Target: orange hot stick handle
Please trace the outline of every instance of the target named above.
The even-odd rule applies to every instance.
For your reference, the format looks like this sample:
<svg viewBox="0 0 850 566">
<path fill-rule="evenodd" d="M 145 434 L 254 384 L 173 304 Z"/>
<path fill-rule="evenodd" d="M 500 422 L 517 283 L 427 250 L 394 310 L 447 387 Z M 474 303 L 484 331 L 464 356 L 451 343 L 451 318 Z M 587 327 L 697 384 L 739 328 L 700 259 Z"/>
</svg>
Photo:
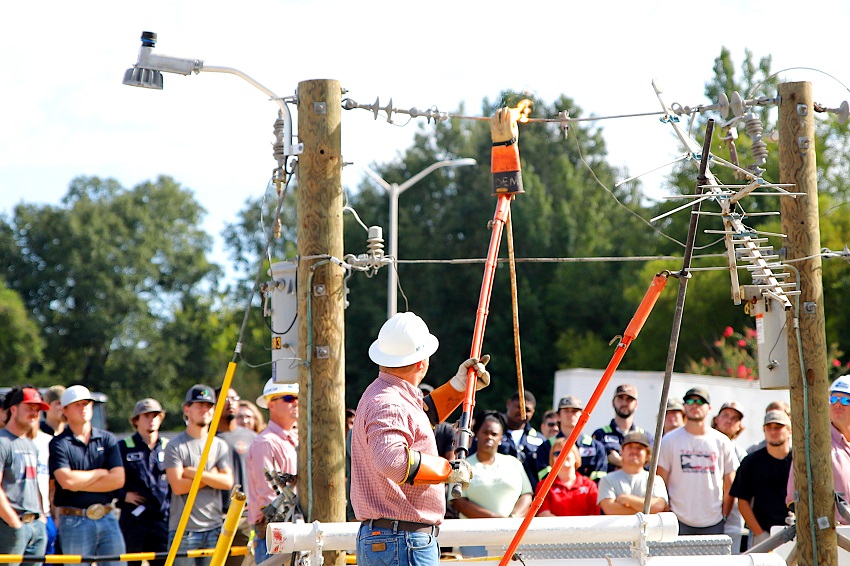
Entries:
<svg viewBox="0 0 850 566">
<path fill-rule="evenodd" d="M 475 320 L 470 357 L 475 358 L 480 358 L 489 306 L 503 226 L 506 222 L 510 209 L 511 195 L 499 195 L 493 219 L 491 236 Z M 455 458 L 465 459 L 471 444 L 471 435 L 470 424 L 475 405 L 476 379 L 474 368 L 469 368 L 459 428 L 458 445 Z M 455 497 L 460 497 L 460 484 L 454 484 L 450 487 Z"/>
<path fill-rule="evenodd" d="M 575 427 L 567 439 L 566 446 L 573 446 L 582 431 L 598 401 L 608 384 L 611 377 L 621 361 L 630 343 L 639 333 L 667 282 L 669 274 L 664 273 L 656 275 L 626 330 L 623 338 L 617 347 L 604 373 L 586 406 Z M 507 566 L 517 549 L 532 520 L 542 505 L 546 495 L 554 482 L 570 451 L 563 450 L 554 463 L 549 474 L 543 482 L 538 493 L 533 500 L 530 509 L 500 562 L 500 566 Z"/>
</svg>

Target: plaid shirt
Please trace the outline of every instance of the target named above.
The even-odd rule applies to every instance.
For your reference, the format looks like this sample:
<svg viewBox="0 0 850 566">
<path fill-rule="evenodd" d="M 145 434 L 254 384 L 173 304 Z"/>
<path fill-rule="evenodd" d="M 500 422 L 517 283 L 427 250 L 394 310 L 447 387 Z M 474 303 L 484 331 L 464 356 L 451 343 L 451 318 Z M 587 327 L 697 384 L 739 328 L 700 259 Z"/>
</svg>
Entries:
<svg viewBox="0 0 850 566">
<path fill-rule="evenodd" d="M 252 442 L 248 452 L 246 468 L 248 472 L 247 498 L 248 502 L 248 519 L 251 524 L 256 524 L 264 518 L 262 508 L 276 499 L 277 495 L 267 482 L 264 475 L 264 467 L 270 470 L 294 474 L 298 474 L 297 461 L 298 436 L 296 431 L 287 432 L 272 420 L 265 429 Z"/>
<path fill-rule="evenodd" d="M 433 431 L 422 404 L 422 395 L 419 389 L 401 378 L 380 371 L 377 379 L 367 388 L 358 404 L 352 436 L 351 500 L 357 519 L 361 521 L 382 518 L 436 524 L 442 522 L 445 512 L 445 493 L 443 484 L 425 485 L 398 485 L 406 478 L 408 467 L 408 448 L 430 455 L 438 456 Z"/>
</svg>

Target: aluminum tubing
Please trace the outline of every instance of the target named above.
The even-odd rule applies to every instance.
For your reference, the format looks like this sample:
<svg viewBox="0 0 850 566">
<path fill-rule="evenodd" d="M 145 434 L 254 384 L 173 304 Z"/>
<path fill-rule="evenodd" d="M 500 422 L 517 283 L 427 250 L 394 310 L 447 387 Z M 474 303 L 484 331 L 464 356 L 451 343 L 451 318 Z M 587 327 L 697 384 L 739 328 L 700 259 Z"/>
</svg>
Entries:
<svg viewBox="0 0 850 566">
<path fill-rule="evenodd" d="M 625 516 L 539 517 L 532 521 L 523 539 L 524 544 L 636 542 L 640 540 L 642 530 L 648 542 L 666 542 L 675 540 L 678 535 L 678 522 L 674 513 L 664 513 L 645 515 L 641 513 Z M 360 526 L 358 522 L 335 523 L 315 523 L 311 524 L 305 523 L 270 523 L 267 527 L 267 546 L 270 554 L 314 550 L 320 536 L 325 551 L 348 550 L 356 548 L 356 537 Z M 480 545 L 488 546 L 509 544 L 522 523 L 522 519 L 486 519 L 446 520 L 440 526 L 439 542 L 441 546 Z"/>
</svg>

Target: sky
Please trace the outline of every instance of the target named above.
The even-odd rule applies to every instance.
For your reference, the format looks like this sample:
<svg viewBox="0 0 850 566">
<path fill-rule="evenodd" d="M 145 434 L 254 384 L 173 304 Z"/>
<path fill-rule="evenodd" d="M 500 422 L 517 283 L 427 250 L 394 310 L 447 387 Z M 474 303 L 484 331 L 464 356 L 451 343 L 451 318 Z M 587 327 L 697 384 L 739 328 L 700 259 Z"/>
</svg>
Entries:
<svg viewBox="0 0 850 566">
<path fill-rule="evenodd" d="M 643 2 L 613 0 L 606 2 L 506 1 L 354 2 L 290 0 L 256 0 L 240 3 L 211 0 L 120 2 L 99 0 L 75 3 L 46 0 L 39 2 L 7 2 L 0 6 L 0 65 L 5 75 L 0 92 L 0 214 L 10 214 L 16 203 L 58 203 L 76 175 L 112 177 L 128 188 L 165 174 L 191 190 L 208 212 L 203 227 L 217 238 L 225 223 L 233 221 L 246 200 L 263 194 L 275 165 L 271 152 L 272 130 L 278 107 L 267 96 L 236 76 L 211 73 L 189 76 L 165 74 L 163 91 L 122 86 L 123 72 L 136 61 L 142 30 L 158 33 L 157 54 L 202 59 L 205 65 L 237 68 L 282 97 L 293 95 L 300 81 L 336 78 L 356 102 L 423 108 L 480 115 L 482 99 L 495 100 L 503 89 L 528 90 L 549 104 L 564 93 L 588 114 L 603 116 L 659 111 L 651 80 L 663 85 L 667 101 L 693 106 L 713 103 L 704 97 L 704 84 L 711 78 L 713 62 L 725 45 L 738 66 L 748 47 L 758 57 L 773 55 L 773 70 L 809 66 L 834 76 L 799 69 L 780 74 L 783 80 L 812 82 L 815 100 L 834 108 L 850 96 L 843 84 L 850 84 L 845 27 L 850 21 L 850 2 L 826 0 L 809 4 L 818 12 L 799 12 L 799 4 L 787 1 Z M 342 143 L 344 187 L 355 189 L 363 176 L 363 166 L 393 162 L 410 145 L 419 121 L 396 116 L 397 126 L 362 109 L 342 112 Z M 658 167 L 682 153 L 670 129 L 654 116 L 601 121 L 611 163 L 635 174 Z M 654 197 L 664 195 L 664 170 L 642 178 L 644 191 Z M 217 262 L 226 262 L 220 237 L 214 251 Z M 399 203 L 415 198 L 415 187 Z"/>
</svg>

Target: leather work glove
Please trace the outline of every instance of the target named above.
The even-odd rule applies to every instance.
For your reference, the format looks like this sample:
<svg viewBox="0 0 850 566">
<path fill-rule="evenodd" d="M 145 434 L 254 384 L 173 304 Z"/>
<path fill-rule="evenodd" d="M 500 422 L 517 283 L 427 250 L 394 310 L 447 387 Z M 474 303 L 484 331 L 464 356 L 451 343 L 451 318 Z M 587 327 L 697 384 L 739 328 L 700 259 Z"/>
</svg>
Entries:
<svg viewBox="0 0 850 566">
<path fill-rule="evenodd" d="M 518 131 L 517 121 L 520 117 L 520 110 L 517 108 L 511 108 L 503 107 L 496 110 L 492 117 L 490 126 L 492 143 L 501 143 L 513 140 L 518 140 Z"/>
<path fill-rule="evenodd" d="M 456 374 L 450 381 L 453 388 L 458 391 L 462 392 L 466 390 L 468 371 L 469 367 L 474 367 L 477 377 L 476 392 L 486 387 L 490 384 L 490 376 L 485 367 L 490 359 L 490 355 L 483 355 L 480 360 L 473 358 L 468 359 L 460 365 Z"/>
<path fill-rule="evenodd" d="M 454 460 L 450 461 L 452 467 L 452 470 L 446 479 L 446 483 L 451 484 L 459 483 L 464 491 L 466 490 L 473 475 L 472 469 L 466 460 Z"/>
</svg>

